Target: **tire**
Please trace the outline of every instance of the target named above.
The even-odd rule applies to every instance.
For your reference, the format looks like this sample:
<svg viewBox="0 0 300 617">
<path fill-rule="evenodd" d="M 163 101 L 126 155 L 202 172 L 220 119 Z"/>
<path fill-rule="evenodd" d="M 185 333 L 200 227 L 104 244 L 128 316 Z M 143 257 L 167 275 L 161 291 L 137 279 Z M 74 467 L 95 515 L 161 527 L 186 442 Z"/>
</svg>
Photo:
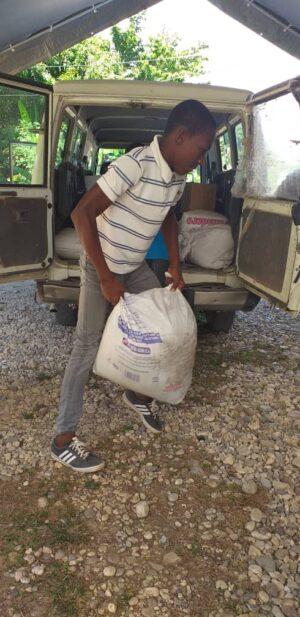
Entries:
<svg viewBox="0 0 300 617">
<path fill-rule="evenodd" d="M 57 304 L 56 320 L 59 325 L 75 327 L 77 322 L 77 316 L 78 310 L 74 305 L 64 304 Z"/>
<path fill-rule="evenodd" d="M 219 332 L 228 333 L 231 329 L 233 323 L 235 315 L 235 311 L 208 311 L 205 313 L 207 324 L 208 329 L 216 333 L 221 333 Z"/>
</svg>

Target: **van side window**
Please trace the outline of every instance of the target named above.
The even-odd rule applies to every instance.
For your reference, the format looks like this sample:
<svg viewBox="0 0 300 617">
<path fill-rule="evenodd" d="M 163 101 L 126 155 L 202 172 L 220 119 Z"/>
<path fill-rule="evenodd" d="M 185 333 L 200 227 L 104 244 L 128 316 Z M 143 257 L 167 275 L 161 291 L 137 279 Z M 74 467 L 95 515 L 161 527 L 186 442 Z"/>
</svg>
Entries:
<svg viewBox="0 0 300 617">
<path fill-rule="evenodd" d="M 70 156 L 71 156 L 70 160 L 73 164 L 77 164 L 79 160 L 80 156 L 80 153 L 83 145 L 85 134 L 86 133 L 82 130 L 80 126 L 76 125 L 73 132 L 70 151 Z"/>
<path fill-rule="evenodd" d="M 230 144 L 228 131 L 226 130 L 219 136 L 217 140 L 219 145 L 220 154 L 222 170 L 224 171 L 232 169 L 232 162 Z"/>
<path fill-rule="evenodd" d="M 45 185 L 46 177 L 45 154 L 46 150 L 45 135 L 45 119 L 47 112 L 47 96 L 30 90 L 1 85 L 0 92 L 0 185 Z"/>
<path fill-rule="evenodd" d="M 239 161 L 243 153 L 244 149 L 244 135 L 243 126 L 241 122 L 238 122 L 234 127 L 235 142 L 236 146 L 237 158 L 237 162 Z"/>
<path fill-rule="evenodd" d="M 56 153 L 55 160 L 55 167 L 58 167 L 63 161 L 64 157 L 66 153 L 66 144 L 69 130 L 71 122 L 71 119 L 66 116 L 64 116 L 62 120 L 59 134 Z"/>
<path fill-rule="evenodd" d="M 96 161 L 97 159 L 96 168 L 96 174 L 102 174 L 101 168 L 106 169 L 107 167 L 112 161 L 125 153 L 125 148 L 99 148 L 97 154 Z"/>
<path fill-rule="evenodd" d="M 196 183 L 201 183 L 201 167 L 199 164 L 196 168 L 187 174 L 187 183 L 191 182 Z"/>
</svg>

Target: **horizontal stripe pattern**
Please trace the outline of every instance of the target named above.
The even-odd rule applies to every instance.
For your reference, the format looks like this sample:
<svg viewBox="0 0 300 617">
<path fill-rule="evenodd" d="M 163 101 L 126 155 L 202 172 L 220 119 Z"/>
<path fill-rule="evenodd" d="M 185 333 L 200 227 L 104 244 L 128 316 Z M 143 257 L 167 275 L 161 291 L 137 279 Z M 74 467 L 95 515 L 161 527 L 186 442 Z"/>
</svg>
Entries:
<svg viewBox="0 0 300 617">
<path fill-rule="evenodd" d="M 149 146 L 136 148 L 115 161 L 98 181 L 100 187 L 112 203 L 97 219 L 98 234 L 104 256 L 111 271 L 118 273 L 124 273 L 132 271 L 138 267 L 144 259 L 149 247 L 156 236 L 163 222 L 169 211 L 177 202 L 181 196 L 185 185 L 185 177 L 173 173 L 161 155 L 157 138 Z"/>
</svg>

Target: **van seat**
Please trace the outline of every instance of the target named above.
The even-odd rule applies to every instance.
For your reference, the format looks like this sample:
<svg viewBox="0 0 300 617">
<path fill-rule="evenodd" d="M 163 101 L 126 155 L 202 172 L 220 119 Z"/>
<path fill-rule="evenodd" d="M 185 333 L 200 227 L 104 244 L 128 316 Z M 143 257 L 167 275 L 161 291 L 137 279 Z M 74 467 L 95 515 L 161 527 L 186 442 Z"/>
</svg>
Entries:
<svg viewBox="0 0 300 617">
<path fill-rule="evenodd" d="M 70 259 L 74 260 L 79 259 L 82 248 L 79 238 L 74 228 L 67 227 L 61 230 L 55 237 L 55 254 L 62 259 Z"/>
<path fill-rule="evenodd" d="M 85 179 L 84 177 L 85 182 L 86 190 L 88 190 L 93 186 L 95 185 L 97 181 L 100 177 L 100 175 L 85 175 Z"/>
</svg>

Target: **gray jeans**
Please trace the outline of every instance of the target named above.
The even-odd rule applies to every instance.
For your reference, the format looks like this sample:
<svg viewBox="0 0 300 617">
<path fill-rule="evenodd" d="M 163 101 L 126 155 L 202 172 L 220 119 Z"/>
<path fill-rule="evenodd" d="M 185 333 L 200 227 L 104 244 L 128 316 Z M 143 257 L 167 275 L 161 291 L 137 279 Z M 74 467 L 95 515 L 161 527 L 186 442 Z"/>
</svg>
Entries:
<svg viewBox="0 0 300 617">
<path fill-rule="evenodd" d="M 80 259 L 81 273 L 81 279 L 78 318 L 73 349 L 65 371 L 61 391 L 59 410 L 56 425 L 56 434 L 75 431 L 82 414 L 84 388 L 86 384 L 98 350 L 99 344 L 104 327 L 109 304 L 102 295 L 97 274 L 94 268 L 84 255 Z M 115 274 L 116 278 L 122 283 L 126 291 L 132 293 L 137 293 L 160 286 L 159 280 L 144 261 L 139 268 L 129 274 Z"/>
</svg>

